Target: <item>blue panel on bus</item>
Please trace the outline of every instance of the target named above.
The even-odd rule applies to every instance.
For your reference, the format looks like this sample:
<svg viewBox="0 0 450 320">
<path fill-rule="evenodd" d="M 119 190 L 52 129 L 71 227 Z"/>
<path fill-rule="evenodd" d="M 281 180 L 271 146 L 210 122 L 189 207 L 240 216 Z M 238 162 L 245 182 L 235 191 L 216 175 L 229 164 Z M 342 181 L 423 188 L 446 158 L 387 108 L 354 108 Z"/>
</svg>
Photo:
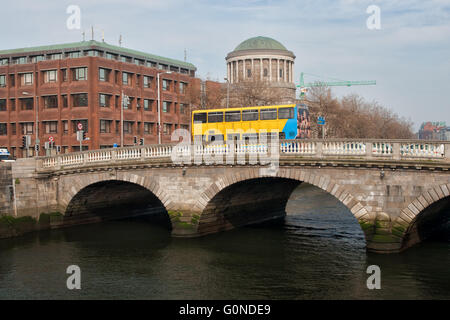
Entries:
<svg viewBox="0 0 450 320">
<path fill-rule="evenodd" d="M 295 139 L 297 136 L 297 107 L 295 107 L 294 110 L 294 118 L 292 119 L 287 119 L 287 121 L 282 131 L 284 133 L 285 139 Z"/>
</svg>

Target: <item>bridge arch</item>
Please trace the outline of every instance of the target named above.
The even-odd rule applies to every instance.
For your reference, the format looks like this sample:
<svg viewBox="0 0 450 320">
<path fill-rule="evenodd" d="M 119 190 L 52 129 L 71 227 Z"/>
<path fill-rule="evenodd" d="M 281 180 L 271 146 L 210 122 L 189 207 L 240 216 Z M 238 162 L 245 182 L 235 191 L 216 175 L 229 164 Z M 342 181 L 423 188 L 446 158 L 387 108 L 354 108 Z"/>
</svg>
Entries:
<svg viewBox="0 0 450 320">
<path fill-rule="evenodd" d="M 266 180 L 267 183 L 274 183 L 279 184 L 271 190 L 276 190 L 283 187 L 283 183 L 289 185 L 280 192 L 285 192 L 284 197 L 279 194 L 280 207 L 277 209 L 285 209 L 286 204 L 293 190 L 302 182 L 308 183 L 321 189 L 332 195 L 339 201 L 345 205 L 360 224 L 361 225 L 365 222 L 372 222 L 374 218 L 371 214 L 356 197 L 350 189 L 333 181 L 330 177 L 325 174 L 315 174 L 308 170 L 292 168 L 280 168 L 275 176 L 269 175 L 257 168 L 252 168 L 238 172 L 235 172 L 229 175 L 219 178 L 207 188 L 199 198 L 196 205 L 196 211 L 202 213 L 199 220 L 199 234 L 210 233 L 206 230 L 202 230 L 202 223 L 211 219 L 211 204 L 218 195 L 228 189 L 241 183 Z M 366 239 L 372 230 L 367 230 Z M 229 227 L 224 227 L 220 230 L 225 230 Z M 259 192 L 257 188 L 254 192 Z M 363 227 L 363 231 L 366 232 Z"/>
<path fill-rule="evenodd" d="M 450 221 L 450 183 L 448 184 L 441 184 L 428 189 L 412 201 L 402 210 L 400 214 L 394 222 L 392 227 L 393 233 L 402 238 L 401 250 L 406 249 L 424 240 L 430 236 L 434 228 L 439 226 L 439 221 L 444 220 Z"/>
<path fill-rule="evenodd" d="M 73 176 L 63 182 L 70 185 L 69 190 L 65 190 L 61 196 L 60 205 L 60 210 L 66 218 L 73 216 L 75 212 L 90 213 L 92 210 L 102 208 L 102 205 L 112 207 L 123 205 L 129 205 L 129 208 L 134 210 L 133 214 L 139 215 L 137 209 L 138 205 L 150 205 L 167 214 L 167 210 L 168 198 L 164 190 L 160 187 L 158 183 L 151 178 L 124 172 L 119 175 L 108 173 L 89 175 Z"/>
</svg>

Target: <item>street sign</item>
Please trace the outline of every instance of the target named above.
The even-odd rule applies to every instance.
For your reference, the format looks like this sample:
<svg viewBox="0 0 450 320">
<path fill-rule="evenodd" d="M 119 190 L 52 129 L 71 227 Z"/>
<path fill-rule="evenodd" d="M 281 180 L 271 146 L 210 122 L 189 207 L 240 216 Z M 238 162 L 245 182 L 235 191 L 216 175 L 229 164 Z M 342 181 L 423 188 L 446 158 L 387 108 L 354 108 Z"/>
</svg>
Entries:
<svg viewBox="0 0 450 320">
<path fill-rule="evenodd" d="M 49 142 L 53 142 L 54 141 L 54 137 L 52 136 L 49 137 Z"/>
<path fill-rule="evenodd" d="M 317 123 L 320 125 L 325 125 L 325 118 L 321 116 L 319 116 L 318 119 Z"/>
<path fill-rule="evenodd" d="M 77 128 L 79 129 L 77 130 L 82 130 L 83 128 L 83 127 L 82 123 L 78 123 Z"/>
<path fill-rule="evenodd" d="M 83 141 L 83 131 L 77 131 L 77 141 L 81 141 L 79 142 Z"/>
</svg>

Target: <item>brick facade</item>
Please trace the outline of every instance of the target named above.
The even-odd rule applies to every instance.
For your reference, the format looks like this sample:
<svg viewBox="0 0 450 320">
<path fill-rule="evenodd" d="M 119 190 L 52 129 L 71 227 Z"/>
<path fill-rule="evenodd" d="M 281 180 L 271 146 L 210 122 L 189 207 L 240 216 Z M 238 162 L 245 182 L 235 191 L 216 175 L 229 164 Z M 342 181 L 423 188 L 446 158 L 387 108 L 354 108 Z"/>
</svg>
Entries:
<svg viewBox="0 0 450 320">
<path fill-rule="evenodd" d="M 190 120 L 190 108 L 187 89 L 194 78 L 195 71 L 163 63 L 150 63 L 144 60 L 135 63 L 136 59 L 125 62 L 120 60 L 120 52 L 112 50 L 97 51 L 103 56 L 89 56 L 85 54 L 90 49 L 99 48 L 98 44 L 79 49 L 80 57 L 73 57 L 63 53 L 61 59 L 45 59 L 41 61 L 33 61 L 31 57 L 39 55 L 49 56 L 49 51 L 14 54 L 0 54 L 0 60 L 8 58 L 8 62 L 0 66 L 0 145 L 8 148 L 15 157 L 25 157 L 25 152 L 22 148 L 22 137 L 26 134 L 31 135 L 31 147 L 28 154 L 32 156 L 36 138 L 36 109 L 38 114 L 40 148 L 39 155 L 45 155 L 44 144 L 52 135 L 55 146 L 61 146 L 61 153 L 79 151 L 79 143 L 76 138 L 76 127 L 80 119 L 85 125 L 86 136 L 90 139 L 83 142 L 83 150 L 110 147 L 115 143 L 120 146 L 120 125 L 121 115 L 120 108 L 122 93 L 131 97 L 130 105 L 123 111 L 124 123 L 124 145 L 134 145 L 134 138 L 145 138 L 145 144 L 153 144 L 158 142 L 158 106 L 157 73 L 171 71 L 160 76 L 161 103 L 161 142 L 170 142 L 170 135 L 176 128 L 189 128 Z M 106 58 L 107 51 L 117 52 L 117 59 Z M 26 56 L 26 60 L 19 63 L 13 58 L 19 55 Z M 65 52 L 71 51 L 65 47 Z"/>
</svg>

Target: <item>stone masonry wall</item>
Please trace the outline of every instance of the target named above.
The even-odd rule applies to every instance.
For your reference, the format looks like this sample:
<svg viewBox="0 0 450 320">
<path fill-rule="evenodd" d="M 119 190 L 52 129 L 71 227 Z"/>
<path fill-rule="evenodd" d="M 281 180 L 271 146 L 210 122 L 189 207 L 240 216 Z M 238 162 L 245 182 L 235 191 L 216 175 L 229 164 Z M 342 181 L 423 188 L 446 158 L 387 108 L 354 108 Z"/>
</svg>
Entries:
<svg viewBox="0 0 450 320">
<path fill-rule="evenodd" d="M 12 176 L 11 163 L 0 163 L 0 216 L 7 215 L 14 215 L 14 198 L 13 183 Z"/>
</svg>

